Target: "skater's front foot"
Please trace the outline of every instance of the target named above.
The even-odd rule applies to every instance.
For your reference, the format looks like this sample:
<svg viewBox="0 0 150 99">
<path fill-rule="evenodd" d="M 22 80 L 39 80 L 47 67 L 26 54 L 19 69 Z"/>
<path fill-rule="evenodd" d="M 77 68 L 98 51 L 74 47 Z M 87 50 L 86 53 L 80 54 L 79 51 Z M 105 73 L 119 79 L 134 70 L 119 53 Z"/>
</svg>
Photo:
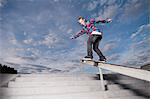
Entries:
<svg viewBox="0 0 150 99">
<path fill-rule="evenodd" d="M 94 58 L 91 56 L 86 56 L 82 59 L 85 60 L 92 60 Z"/>
<path fill-rule="evenodd" d="M 106 58 L 104 57 L 103 57 L 98 60 L 101 62 L 106 62 Z"/>
</svg>

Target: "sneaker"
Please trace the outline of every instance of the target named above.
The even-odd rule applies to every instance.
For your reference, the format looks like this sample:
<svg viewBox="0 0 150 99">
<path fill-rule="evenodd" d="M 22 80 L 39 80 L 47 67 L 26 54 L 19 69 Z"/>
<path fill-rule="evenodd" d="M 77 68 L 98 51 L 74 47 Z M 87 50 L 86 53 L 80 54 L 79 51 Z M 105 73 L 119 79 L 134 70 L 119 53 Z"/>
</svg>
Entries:
<svg viewBox="0 0 150 99">
<path fill-rule="evenodd" d="M 106 58 L 104 57 L 102 58 L 100 58 L 99 61 L 102 62 L 106 62 Z"/>
<path fill-rule="evenodd" d="M 85 60 L 91 60 L 94 59 L 90 56 L 86 56 L 82 59 Z"/>
</svg>

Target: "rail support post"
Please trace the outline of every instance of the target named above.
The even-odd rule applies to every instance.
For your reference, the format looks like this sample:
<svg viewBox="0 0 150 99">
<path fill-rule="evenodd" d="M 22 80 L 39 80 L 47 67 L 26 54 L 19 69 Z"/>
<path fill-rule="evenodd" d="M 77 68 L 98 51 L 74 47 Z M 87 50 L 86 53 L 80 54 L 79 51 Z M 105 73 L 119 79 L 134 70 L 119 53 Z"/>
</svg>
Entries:
<svg viewBox="0 0 150 99">
<path fill-rule="evenodd" d="M 104 79 L 103 78 L 102 68 L 101 68 L 98 66 L 100 76 L 101 86 L 102 90 L 105 91 Z"/>
</svg>

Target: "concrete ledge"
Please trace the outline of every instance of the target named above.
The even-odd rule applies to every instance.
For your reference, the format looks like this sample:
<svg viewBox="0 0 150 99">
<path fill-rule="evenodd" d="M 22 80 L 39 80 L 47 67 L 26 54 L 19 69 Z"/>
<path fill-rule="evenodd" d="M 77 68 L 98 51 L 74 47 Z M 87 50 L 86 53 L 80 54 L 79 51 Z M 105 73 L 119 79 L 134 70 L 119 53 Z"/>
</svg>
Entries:
<svg viewBox="0 0 150 99">
<path fill-rule="evenodd" d="M 98 66 L 100 68 L 108 70 L 114 72 L 118 73 L 132 77 L 143 80 L 150 81 L 150 71 L 140 69 L 132 68 L 126 66 L 116 65 L 117 64 L 102 63 L 95 61 L 82 61 L 82 63 L 86 63 L 86 64 L 94 66 Z"/>
</svg>

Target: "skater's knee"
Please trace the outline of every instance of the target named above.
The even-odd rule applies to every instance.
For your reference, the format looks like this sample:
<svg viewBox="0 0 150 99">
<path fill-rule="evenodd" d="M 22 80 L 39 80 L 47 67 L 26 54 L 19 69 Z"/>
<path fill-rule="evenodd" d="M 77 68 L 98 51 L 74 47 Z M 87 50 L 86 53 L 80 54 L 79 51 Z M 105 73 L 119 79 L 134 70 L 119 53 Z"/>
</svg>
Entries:
<svg viewBox="0 0 150 99">
<path fill-rule="evenodd" d="M 90 43 L 87 43 L 87 47 L 91 47 L 92 49 L 92 43 L 88 42 Z"/>
<path fill-rule="evenodd" d="M 97 47 L 93 47 L 93 50 L 96 51 L 99 49 Z"/>
<path fill-rule="evenodd" d="M 88 44 L 92 44 L 92 41 L 88 40 L 87 43 Z"/>
</svg>

